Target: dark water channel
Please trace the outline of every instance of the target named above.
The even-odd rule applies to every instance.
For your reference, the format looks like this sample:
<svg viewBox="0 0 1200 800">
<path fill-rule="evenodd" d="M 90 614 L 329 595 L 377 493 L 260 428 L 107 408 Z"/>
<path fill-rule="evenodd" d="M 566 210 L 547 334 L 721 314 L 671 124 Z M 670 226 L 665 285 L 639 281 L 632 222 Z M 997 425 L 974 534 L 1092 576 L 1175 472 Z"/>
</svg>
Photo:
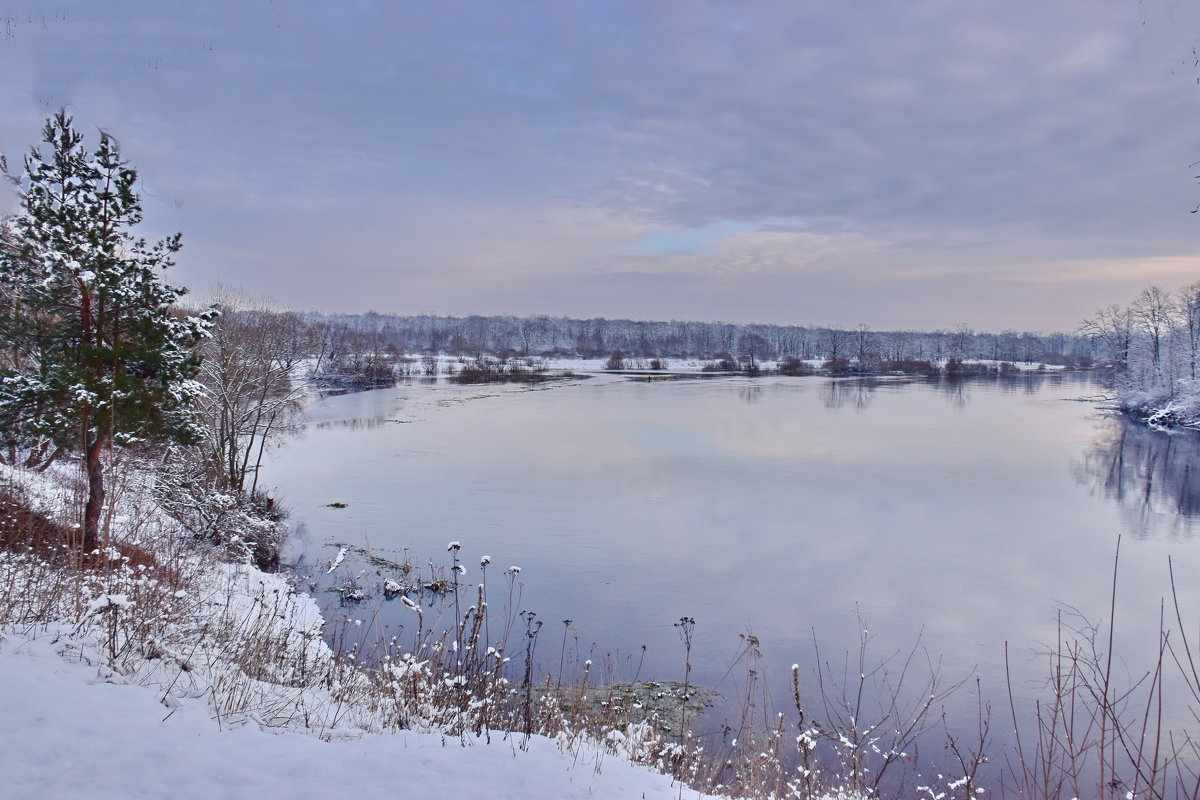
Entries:
<svg viewBox="0 0 1200 800">
<path fill-rule="evenodd" d="M 1084 375 L 1031 375 L 1013 380 L 948 383 L 883 379 L 733 378 L 645 383 L 607 376 L 539 389 L 418 383 L 322 399 L 310 408 L 305 433 L 275 454 L 264 475 L 298 522 L 291 554 L 313 573 L 321 589 L 353 576 L 366 597 L 350 604 L 327 592 L 328 605 L 377 634 L 413 624 L 409 610 L 383 593 L 385 572 L 350 551 L 342 567 L 324 575 L 343 543 L 395 560 L 448 564 L 447 542 L 459 540 L 468 583 L 481 580 L 480 556 L 493 558 L 487 574 L 494 608 L 503 608 L 503 569 L 520 565 L 518 610 L 534 610 L 544 622 L 542 671 L 557 671 L 565 632 L 568 669 L 590 657 L 617 681 L 640 677 L 683 678 L 684 649 L 674 624 L 682 615 L 696 619 L 692 680 L 736 699 L 746 683 L 745 635 L 756 636 L 764 655 L 756 674 L 786 706 L 790 665 L 796 663 L 810 692 L 817 652 L 839 672 L 848 652 L 855 658 L 864 628 L 875 661 L 921 642 L 920 669 L 936 661 L 946 684 L 969 677 L 968 685 L 946 704 L 950 724 L 975 725 L 975 683 L 1007 716 L 1005 643 L 1018 705 L 1032 703 L 1047 675 L 1043 646 L 1055 640 L 1059 613 L 1107 619 L 1114 551 L 1123 536 L 1117 599 L 1118 669 L 1135 676 L 1153 656 L 1160 599 L 1168 592 L 1167 559 L 1173 557 L 1183 607 L 1200 615 L 1200 447 L 1192 436 L 1151 432 L 1080 400 L 1103 392 Z M 997 715 L 996 737 L 1012 726 Z"/>
</svg>

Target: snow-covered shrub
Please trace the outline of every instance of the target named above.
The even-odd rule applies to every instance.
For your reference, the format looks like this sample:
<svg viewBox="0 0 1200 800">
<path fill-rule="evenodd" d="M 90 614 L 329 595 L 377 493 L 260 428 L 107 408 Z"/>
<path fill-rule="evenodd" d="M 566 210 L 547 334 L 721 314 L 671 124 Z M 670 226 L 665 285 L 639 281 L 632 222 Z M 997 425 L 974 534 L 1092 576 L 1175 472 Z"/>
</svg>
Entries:
<svg viewBox="0 0 1200 800">
<path fill-rule="evenodd" d="M 169 460 L 157 477 L 156 495 L 159 505 L 194 538 L 214 544 L 225 549 L 233 560 L 251 563 L 267 572 L 279 569 L 280 549 L 286 533 L 279 509 L 268 498 L 219 490 L 214 480 L 208 475 L 193 453 L 179 452 Z"/>
<path fill-rule="evenodd" d="M 1192 427 L 1200 426 L 1200 380 L 1192 379 L 1181 379 L 1176 382 L 1174 393 L 1169 393 L 1161 388 L 1148 388 L 1137 391 L 1132 391 L 1124 398 L 1126 407 L 1153 425 Z"/>
</svg>

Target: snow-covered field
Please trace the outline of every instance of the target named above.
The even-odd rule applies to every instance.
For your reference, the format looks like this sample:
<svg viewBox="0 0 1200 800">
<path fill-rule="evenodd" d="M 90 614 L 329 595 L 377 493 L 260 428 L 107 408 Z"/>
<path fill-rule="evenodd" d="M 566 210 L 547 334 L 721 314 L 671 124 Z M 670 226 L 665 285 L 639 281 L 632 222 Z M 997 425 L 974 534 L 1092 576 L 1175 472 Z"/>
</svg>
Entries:
<svg viewBox="0 0 1200 800">
<path fill-rule="evenodd" d="M 62 631 L 49 630 L 31 637 L 7 633 L 0 645 L 0 771 L 4 797 L 115 800 L 138 798 L 212 799 L 223 798 L 411 796 L 468 798 L 679 798 L 682 789 L 670 779 L 587 747 L 573 753 L 545 737 L 493 736 L 491 742 L 407 731 L 328 740 L 297 731 L 268 732 L 252 722 L 228 730 L 204 696 L 188 699 L 172 707 L 164 703 L 162 687 L 137 686 L 104 665 L 97 651 L 72 649 L 64 659 Z"/>
</svg>

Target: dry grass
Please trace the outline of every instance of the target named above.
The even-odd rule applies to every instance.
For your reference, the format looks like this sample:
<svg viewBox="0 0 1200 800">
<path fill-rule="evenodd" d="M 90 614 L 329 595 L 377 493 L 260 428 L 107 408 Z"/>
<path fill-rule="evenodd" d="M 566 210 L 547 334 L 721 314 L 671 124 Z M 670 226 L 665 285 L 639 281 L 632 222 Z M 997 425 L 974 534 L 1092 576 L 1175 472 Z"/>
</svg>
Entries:
<svg viewBox="0 0 1200 800">
<path fill-rule="evenodd" d="M 1010 686 L 1010 711 L 1017 738 L 1014 753 L 1007 754 L 1001 787 L 1007 795 L 1038 800 L 1079 797 L 1100 798 L 1200 798 L 1200 745 L 1193 725 L 1200 720 L 1200 649 L 1187 632 L 1196 626 L 1185 622 L 1171 565 L 1169 592 L 1161 604 L 1157 627 L 1157 647 L 1149 653 L 1125 653 L 1116 637 L 1119 543 L 1112 576 L 1111 600 L 1107 622 L 1101 626 L 1060 614 L 1057 640 L 1046 652 L 1048 678 L 1044 697 L 1038 700 L 1031 719 L 1019 717 Z M 1121 680 L 1114 666 L 1118 662 L 1143 665 L 1121 673 L 1129 676 Z"/>
</svg>

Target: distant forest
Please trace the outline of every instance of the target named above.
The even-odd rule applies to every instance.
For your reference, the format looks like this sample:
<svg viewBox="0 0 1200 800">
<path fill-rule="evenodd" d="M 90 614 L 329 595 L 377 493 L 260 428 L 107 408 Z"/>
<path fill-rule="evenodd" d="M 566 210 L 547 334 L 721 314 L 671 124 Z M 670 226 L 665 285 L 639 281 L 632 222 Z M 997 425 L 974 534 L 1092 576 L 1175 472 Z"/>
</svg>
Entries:
<svg viewBox="0 0 1200 800">
<path fill-rule="evenodd" d="M 964 325 L 951 330 L 919 331 L 877 331 L 864 324 L 853 328 L 682 321 L 640 321 L 602 318 L 580 319 L 559 317 L 392 315 L 370 312 L 362 314 L 311 314 L 310 321 L 325 324 L 336 337 L 349 339 L 344 344 L 372 350 L 384 348 L 407 354 L 438 353 L 467 356 L 504 355 L 599 358 L 618 352 L 636 358 L 711 359 L 731 358 L 770 359 L 854 359 L 861 363 L 873 361 L 920 361 L 946 359 L 979 359 L 1032 362 L 1087 367 L 1093 362 L 1093 340 L 1083 335 L 1006 330 L 996 333 L 975 331 Z"/>
</svg>

